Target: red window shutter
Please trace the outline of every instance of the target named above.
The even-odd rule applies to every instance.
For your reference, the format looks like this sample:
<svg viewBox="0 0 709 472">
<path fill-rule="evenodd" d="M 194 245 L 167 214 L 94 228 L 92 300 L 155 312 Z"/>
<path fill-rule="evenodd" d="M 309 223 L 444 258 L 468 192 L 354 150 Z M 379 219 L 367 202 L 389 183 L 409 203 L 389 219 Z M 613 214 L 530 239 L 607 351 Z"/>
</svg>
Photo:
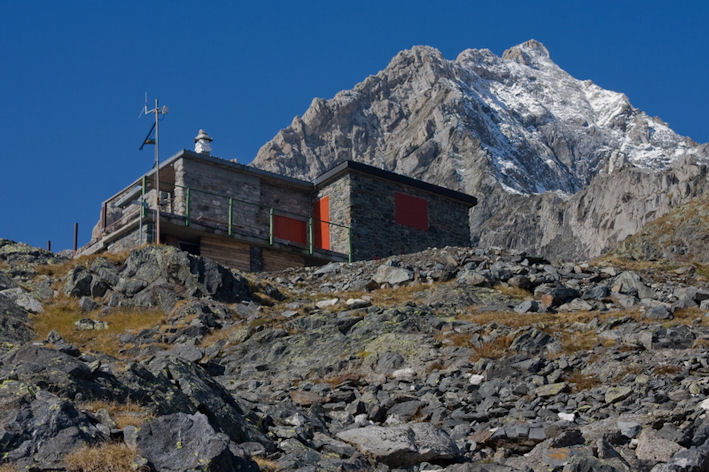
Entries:
<svg viewBox="0 0 709 472">
<path fill-rule="evenodd" d="M 395 219 L 396 223 L 416 229 L 427 231 L 429 228 L 427 201 L 425 199 L 409 195 L 403 193 L 395 192 Z"/>
<path fill-rule="evenodd" d="M 325 196 L 313 204 L 313 216 L 314 238 L 314 243 L 316 248 L 327 250 L 330 250 L 330 235 L 329 214 L 329 197 Z"/>
<path fill-rule="evenodd" d="M 277 238 L 305 245 L 307 242 L 307 226 L 306 221 L 300 220 L 279 215 L 274 215 L 273 220 L 273 227 L 274 236 Z"/>
</svg>

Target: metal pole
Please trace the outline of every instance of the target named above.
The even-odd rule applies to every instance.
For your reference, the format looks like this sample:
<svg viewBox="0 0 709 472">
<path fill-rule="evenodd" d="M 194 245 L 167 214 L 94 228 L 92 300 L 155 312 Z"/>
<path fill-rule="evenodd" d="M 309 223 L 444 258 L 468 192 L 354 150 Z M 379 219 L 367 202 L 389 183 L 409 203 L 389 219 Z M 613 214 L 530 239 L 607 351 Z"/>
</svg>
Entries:
<svg viewBox="0 0 709 472">
<path fill-rule="evenodd" d="M 73 237 L 74 235 L 73 242 L 73 250 L 74 254 L 76 253 L 78 244 L 78 222 L 75 222 L 74 225 L 74 232 Z"/>
<path fill-rule="evenodd" d="M 145 204 L 144 198 L 141 197 L 140 201 L 141 209 L 139 215 L 139 246 L 143 246 L 143 215 Z"/>
<path fill-rule="evenodd" d="M 309 218 L 308 219 L 308 246 L 309 254 L 313 255 L 313 218 L 311 217 Z"/>
<path fill-rule="evenodd" d="M 348 250 L 349 248 L 348 255 L 348 262 L 351 263 L 353 259 L 352 235 L 352 229 L 350 226 L 348 229 Z"/>
<path fill-rule="evenodd" d="M 185 226 L 189 226 L 190 222 L 190 208 L 191 194 L 190 189 L 188 186 L 186 189 L 186 197 L 185 218 Z"/>
<path fill-rule="evenodd" d="M 269 245 L 273 245 L 274 234 L 274 227 L 273 229 L 274 223 L 274 209 L 270 207 L 269 218 Z"/>
<path fill-rule="evenodd" d="M 51 252 L 51 240 L 48 240 L 47 243 L 47 251 Z"/>
<path fill-rule="evenodd" d="M 229 204 L 228 225 L 228 236 L 232 236 L 233 215 L 233 198 L 229 197 Z"/>
<path fill-rule="evenodd" d="M 155 171 L 156 193 L 156 244 L 161 244 L 160 237 L 160 197 L 159 174 L 159 116 L 160 112 L 158 106 L 158 100 L 156 97 L 155 102 Z"/>
<path fill-rule="evenodd" d="M 145 204 L 144 206 L 147 186 L 147 179 L 145 175 L 142 178 L 141 200 L 141 216 L 145 216 Z"/>
</svg>

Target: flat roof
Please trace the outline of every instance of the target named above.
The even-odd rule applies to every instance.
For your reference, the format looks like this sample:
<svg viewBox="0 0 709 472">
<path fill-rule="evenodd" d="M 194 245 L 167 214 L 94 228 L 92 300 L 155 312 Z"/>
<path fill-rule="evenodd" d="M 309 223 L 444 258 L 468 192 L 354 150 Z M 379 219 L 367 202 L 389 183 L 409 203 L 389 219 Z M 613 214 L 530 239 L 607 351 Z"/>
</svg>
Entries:
<svg viewBox="0 0 709 472">
<path fill-rule="evenodd" d="M 297 187 L 301 187 L 305 190 L 313 190 L 313 183 L 306 181 L 278 174 L 229 160 L 184 149 L 183 149 L 160 163 L 160 169 L 168 167 L 181 158 L 187 158 L 204 161 L 236 170 L 283 183 L 284 182 Z M 104 201 L 104 204 L 134 186 L 139 185 L 143 177 L 152 177 L 155 172 L 154 167 L 140 176 L 129 185 L 125 187 Z"/>
<path fill-rule="evenodd" d="M 471 206 L 475 206 L 478 202 L 476 197 L 417 179 L 351 160 L 347 160 L 338 164 L 324 173 L 317 177 L 313 183 L 317 187 L 330 182 L 346 172 L 357 172 L 392 181 L 405 185 L 418 188 L 422 190 L 456 200 Z"/>
<path fill-rule="evenodd" d="M 161 169 L 171 165 L 180 158 L 186 158 L 204 161 L 235 170 L 304 189 L 311 190 L 330 182 L 346 172 L 357 172 L 390 181 L 413 187 L 458 201 L 472 207 L 478 203 L 476 197 L 417 179 L 366 164 L 350 160 L 341 162 L 320 175 L 312 182 L 286 176 L 229 160 L 184 149 L 159 164 Z M 154 174 L 154 170 L 150 170 L 109 198 L 103 202 L 108 202 L 123 192 L 140 183 L 143 176 L 149 177 Z"/>
</svg>

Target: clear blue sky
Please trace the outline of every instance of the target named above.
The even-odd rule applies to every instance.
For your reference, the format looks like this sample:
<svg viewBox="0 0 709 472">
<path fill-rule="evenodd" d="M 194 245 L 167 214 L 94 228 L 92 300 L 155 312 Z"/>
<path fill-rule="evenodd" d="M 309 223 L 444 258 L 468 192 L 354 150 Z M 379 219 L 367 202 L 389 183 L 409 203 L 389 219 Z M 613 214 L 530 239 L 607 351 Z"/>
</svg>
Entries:
<svg viewBox="0 0 709 472">
<path fill-rule="evenodd" d="M 676 131 L 700 142 L 709 141 L 707 80 L 709 76 L 709 8 L 706 1 L 659 2 L 489 1 L 355 1 L 188 2 L 184 1 L 0 1 L 0 236 L 43 247 L 50 238 L 54 250 L 71 247 L 74 221 L 80 223 L 80 244 L 87 242 L 103 201 L 152 167 L 153 148 L 140 152 L 137 148 L 151 124 L 148 118 L 137 119 L 146 93 L 169 106 L 170 112 L 161 125 L 161 158 L 166 158 L 183 148 L 190 148 L 199 127 L 214 136 L 213 154 L 250 163 L 260 146 L 307 109 L 313 97 L 328 98 L 384 68 L 397 51 L 421 44 L 434 46 L 451 59 L 465 48 L 488 48 L 497 53 L 533 37 L 546 45 L 555 61 L 577 78 L 589 79 L 603 87 L 626 93 L 634 105 L 668 122 Z"/>
</svg>

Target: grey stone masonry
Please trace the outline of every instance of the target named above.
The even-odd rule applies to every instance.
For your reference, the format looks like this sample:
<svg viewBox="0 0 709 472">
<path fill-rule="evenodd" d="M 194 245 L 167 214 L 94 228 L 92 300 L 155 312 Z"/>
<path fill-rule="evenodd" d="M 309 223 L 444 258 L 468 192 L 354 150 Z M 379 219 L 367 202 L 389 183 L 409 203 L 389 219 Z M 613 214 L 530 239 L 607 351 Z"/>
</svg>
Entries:
<svg viewBox="0 0 709 472">
<path fill-rule="evenodd" d="M 258 236 L 266 237 L 268 233 L 267 220 L 262 214 L 263 210 L 259 207 L 261 191 L 261 182 L 258 177 L 241 172 L 233 171 L 226 168 L 219 168 L 210 162 L 183 158 L 174 162 L 176 185 L 175 189 L 176 215 L 187 215 L 187 200 L 186 189 L 190 187 L 189 210 L 190 219 L 198 222 L 227 227 L 229 212 L 229 197 L 232 197 L 234 227 L 243 229 Z"/>
<path fill-rule="evenodd" d="M 351 222 L 350 203 L 350 180 L 348 175 L 343 176 L 345 177 L 335 180 L 324 187 L 320 188 L 317 194 L 317 200 L 328 196 L 329 204 L 329 221 L 342 226 L 329 225 L 330 239 L 330 247 L 332 251 L 347 254 L 349 253 L 349 232 L 348 228 Z"/>
<path fill-rule="evenodd" d="M 355 172 L 350 172 L 322 187 L 318 193 L 318 197 L 329 195 L 330 221 L 352 227 L 353 260 L 360 260 L 386 257 L 391 255 L 413 252 L 432 247 L 441 247 L 451 245 L 465 246 L 469 244 L 469 205 L 447 197 L 412 186 Z M 427 202 L 428 222 L 429 226 L 428 230 L 415 229 L 395 222 L 395 194 L 398 192 L 421 198 Z M 331 230 L 332 249 L 338 252 L 348 253 L 347 230 L 334 227 Z"/>
<path fill-rule="evenodd" d="M 234 231 L 239 231 L 265 239 L 269 233 L 269 209 L 274 208 L 275 213 L 293 217 L 299 216 L 306 220 L 309 215 L 311 188 L 301 188 L 286 184 L 276 185 L 252 173 L 229 165 L 221 166 L 211 161 L 203 161 L 187 158 L 175 160 L 175 214 L 186 215 L 188 202 L 185 190 L 190 189 L 189 204 L 189 214 L 190 220 L 224 228 L 227 227 L 229 215 L 229 198 L 232 198 L 232 223 Z"/>
</svg>

